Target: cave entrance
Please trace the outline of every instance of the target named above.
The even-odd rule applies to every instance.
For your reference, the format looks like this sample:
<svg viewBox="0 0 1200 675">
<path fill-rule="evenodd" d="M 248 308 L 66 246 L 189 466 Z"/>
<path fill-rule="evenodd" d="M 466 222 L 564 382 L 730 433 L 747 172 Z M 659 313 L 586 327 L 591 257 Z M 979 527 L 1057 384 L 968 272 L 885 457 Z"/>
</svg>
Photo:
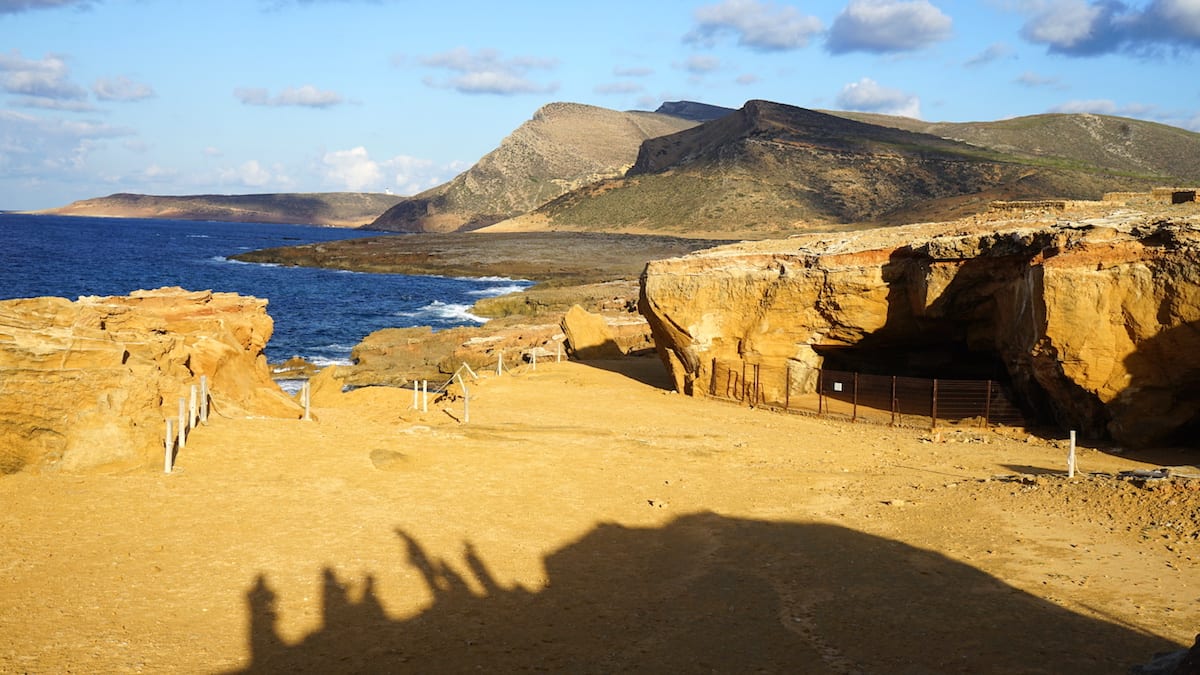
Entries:
<svg viewBox="0 0 1200 675">
<path fill-rule="evenodd" d="M 1008 371 L 996 354 L 969 349 L 961 343 L 910 343 L 890 341 L 868 345 L 815 345 L 813 349 L 821 361 L 816 387 L 818 413 L 848 415 L 852 420 L 871 419 L 896 424 L 937 427 L 941 424 L 989 426 L 993 425 L 1024 426 L 1029 416 L 1018 406 Z"/>
<path fill-rule="evenodd" d="M 1007 369 L 997 355 L 989 352 L 972 351 L 962 344 L 934 344 L 891 343 L 867 348 L 856 345 L 814 345 L 813 349 L 821 357 L 823 369 L 874 375 L 934 379 L 961 380 L 993 380 L 1009 386 L 1010 381 Z"/>
</svg>

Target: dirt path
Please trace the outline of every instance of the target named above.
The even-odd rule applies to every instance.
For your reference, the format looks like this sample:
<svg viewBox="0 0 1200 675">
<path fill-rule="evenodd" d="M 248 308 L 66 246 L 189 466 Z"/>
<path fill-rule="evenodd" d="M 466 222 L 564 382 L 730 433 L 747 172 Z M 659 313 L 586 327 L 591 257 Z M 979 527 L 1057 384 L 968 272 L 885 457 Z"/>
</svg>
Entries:
<svg viewBox="0 0 1200 675">
<path fill-rule="evenodd" d="M 993 433 L 911 431 L 786 415 L 671 394 L 656 359 L 630 359 L 596 365 L 565 363 L 479 381 L 471 389 L 470 424 L 459 424 L 463 400 L 441 403 L 426 414 L 410 411 L 410 391 L 358 389 L 316 409 L 316 422 L 218 419 L 194 433 L 173 474 L 9 476 L 0 481 L 0 671 L 38 673 L 279 671 L 506 671 L 1045 672 L 1122 672 L 1158 651 L 1190 644 L 1200 625 L 1200 482 L 1179 481 L 1142 487 L 1105 477 L 1060 477 L 1066 452 L 1053 444 Z M 1155 466 L 1083 449 L 1079 468 L 1089 474 Z"/>
</svg>

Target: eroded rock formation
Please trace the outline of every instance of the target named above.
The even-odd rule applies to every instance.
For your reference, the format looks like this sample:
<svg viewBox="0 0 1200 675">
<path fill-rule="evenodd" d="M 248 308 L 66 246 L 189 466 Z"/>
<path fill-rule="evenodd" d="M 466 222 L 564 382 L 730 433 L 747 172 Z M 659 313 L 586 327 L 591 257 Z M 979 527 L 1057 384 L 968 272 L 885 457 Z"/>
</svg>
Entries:
<svg viewBox="0 0 1200 675">
<path fill-rule="evenodd" d="M 1009 379 L 1028 413 L 1070 429 L 1135 447 L 1180 442 L 1194 444 L 1200 415 L 1200 216 L 1194 204 L 1135 209 L 1113 204 L 1100 208 L 1022 214 L 1012 211 L 957 221 L 732 245 L 649 264 L 643 276 L 640 306 L 681 392 L 706 395 L 714 361 L 789 367 L 791 394 L 812 390 L 814 369 L 835 358 L 839 367 L 888 374 L 967 379 L 987 363 Z"/>
<path fill-rule="evenodd" d="M 82 297 L 78 301 L 49 297 L 0 301 L 0 474 L 24 470 L 47 471 L 125 470 L 161 465 L 166 418 L 177 415 L 179 397 L 187 397 L 201 375 L 208 375 L 213 414 L 297 417 L 300 408 L 273 383 L 263 351 L 274 327 L 264 300 L 228 293 L 165 288 L 118 297 Z"/>
</svg>

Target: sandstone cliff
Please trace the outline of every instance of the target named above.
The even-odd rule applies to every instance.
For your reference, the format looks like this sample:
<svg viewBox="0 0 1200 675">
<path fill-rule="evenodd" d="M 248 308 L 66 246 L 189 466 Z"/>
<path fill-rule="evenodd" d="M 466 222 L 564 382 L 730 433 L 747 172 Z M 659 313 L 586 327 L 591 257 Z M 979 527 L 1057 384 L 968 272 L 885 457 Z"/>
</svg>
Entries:
<svg viewBox="0 0 1200 675">
<path fill-rule="evenodd" d="M 1014 210 L 952 222 L 873 230 L 850 235 L 816 235 L 733 245 L 649 264 L 643 276 L 640 308 L 650 323 L 657 345 L 682 392 L 705 395 L 714 361 L 789 367 L 794 396 L 813 386 L 812 370 L 833 359 L 839 367 L 877 373 L 949 378 L 974 376 L 982 362 L 1010 380 L 1028 414 L 1093 437 L 1107 436 L 1130 447 L 1179 442 L 1194 444 L 1200 415 L 1200 217 L 1195 204 L 1136 209 L 1114 205 L 1103 209 L 1024 213 Z"/>
<path fill-rule="evenodd" d="M 263 351 L 273 328 L 264 300 L 227 293 L 168 288 L 135 292 L 126 297 L 84 297 L 76 301 L 50 297 L 0 301 L 0 472 L 122 470 L 161 466 L 166 418 L 177 415 L 179 397 L 186 397 L 201 375 L 208 375 L 213 414 L 297 417 L 300 409 L 273 384 Z"/>
</svg>

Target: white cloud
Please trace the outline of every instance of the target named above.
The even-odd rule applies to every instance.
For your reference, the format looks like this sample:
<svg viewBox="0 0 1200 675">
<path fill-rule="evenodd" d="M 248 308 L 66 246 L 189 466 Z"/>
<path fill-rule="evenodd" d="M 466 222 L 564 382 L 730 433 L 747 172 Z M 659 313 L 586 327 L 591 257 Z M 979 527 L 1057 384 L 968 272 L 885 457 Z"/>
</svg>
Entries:
<svg viewBox="0 0 1200 675">
<path fill-rule="evenodd" d="M 1053 50 L 1071 51 L 1099 37 L 1105 10 L 1099 5 L 1091 4 L 1085 0 L 1049 0 L 1045 2 L 1039 2 L 1034 14 L 1022 28 L 1022 36 L 1032 42 L 1046 44 Z"/>
<path fill-rule="evenodd" d="M 366 191 L 382 182 L 383 172 L 377 162 L 371 160 L 366 149 L 362 145 L 352 149 L 325 153 L 322 159 L 326 180 L 351 191 Z"/>
<path fill-rule="evenodd" d="M 108 101 L 137 101 L 155 96 L 153 88 L 146 84 L 135 82 L 123 76 L 112 78 L 99 78 L 93 85 L 92 91 L 98 99 Z"/>
<path fill-rule="evenodd" d="M 339 104 L 343 102 L 341 95 L 336 92 L 327 90 L 319 90 L 315 86 L 307 84 L 297 88 L 289 87 L 284 89 L 276 96 L 272 97 L 266 88 L 235 88 L 234 93 L 235 98 L 247 105 L 268 106 L 274 107 L 283 106 L 290 106 L 320 108 L 328 108 Z"/>
<path fill-rule="evenodd" d="M 735 82 L 739 85 L 751 85 L 757 83 L 760 79 L 757 75 L 748 73 L 737 76 Z"/>
<path fill-rule="evenodd" d="M 1025 0 L 1017 9 L 1028 16 L 1020 35 L 1030 42 L 1045 45 L 1048 51 L 1075 56 L 1089 56 L 1120 51 L 1139 53 L 1152 53 L 1164 47 L 1200 49 L 1200 3 L 1195 0 L 1153 0 L 1141 6 L 1109 0 Z"/>
<path fill-rule="evenodd" d="M 1048 87 L 1057 89 L 1061 89 L 1065 88 L 1058 78 L 1043 76 L 1027 70 L 1014 80 L 1019 84 L 1030 87 Z"/>
<path fill-rule="evenodd" d="M 918 97 L 896 89 L 884 87 L 869 78 L 863 78 L 857 82 L 847 84 L 837 95 L 837 105 L 843 109 L 897 115 L 920 119 L 920 103 Z"/>
<path fill-rule="evenodd" d="M 830 30 L 827 45 L 829 51 L 836 54 L 857 51 L 884 53 L 916 50 L 950 37 L 952 20 L 926 0 L 852 0 L 835 20 Z"/>
<path fill-rule="evenodd" d="M 1123 114 L 1122 110 L 1112 99 L 1090 99 L 1088 100 L 1073 100 L 1051 107 L 1047 112 L 1058 113 L 1088 113 L 1110 115 L 1116 115 Z"/>
<path fill-rule="evenodd" d="M 60 172 L 74 172 L 86 167 L 90 153 L 108 139 L 134 135 L 132 130 L 97 122 L 48 118 L 7 110 L 0 110 L 0 165 L 8 176 L 43 177 L 58 180 Z"/>
<path fill-rule="evenodd" d="M 218 180 L 224 184 L 232 184 L 237 186 L 258 188 L 272 182 L 273 175 L 256 160 L 248 160 L 235 167 L 228 167 L 219 171 Z"/>
<path fill-rule="evenodd" d="M 1012 56 L 1014 52 L 1011 46 L 1001 42 L 998 42 L 991 45 L 981 52 L 968 60 L 965 65 L 969 67 L 975 67 L 980 66 Z"/>
<path fill-rule="evenodd" d="M 415 194 L 445 182 L 450 176 L 445 174 L 448 172 L 452 175 L 460 172 L 463 167 L 455 163 L 438 171 L 434 161 L 406 156 L 397 156 L 383 163 L 383 169 L 390 174 L 393 187 L 398 194 L 407 195 Z"/>
<path fill-rule="evenodd" d="M 79 101 L 87 98 L 87 92 L 83 88 L 69 81 L 70 72 L 67 63 L 61 56 L 50 54 L 37 61 L 25 59 L 17 49 L 6 54 L 0 53 L 0 88 L 9 93 L 35 98 Z"/>
<path fill-rule="evenodd" d="M 53 9 L 67 7 L 75 7 L 83 10 L 94 4 L 91 0 L 0 0 L 0 14 L 13 14 L 31 10 L 46 9 Z"/>
<path fill-rule="evenodd" d="M 558 83 L 540 83 L 529 77 L 532 71 L 552 69 L 558 65 L 556 60 L 533 57 L 503 58 L 497 50 L 483 49 L 473 52 L 461 47 L 452 50 L 421 59 L 421 64 L 427 67 L 457 73 L 445 78 L 428 77 L 423 80 L 428 86 L 453 89 L 461 93 L 505 95 L 529 93 L 549 93 L 558 90 Z"/>
<path fill-rule="evenodd" d="M 818 17 L 802 15 L 796 8 L 751 0 L 725 0 L 719 3 L 700 7 L 695 12 L 696 27 L 684 37 L 684 41 L 711 47 L 725 36 L 736 36 L 738 45 L 761 51 L 777 51 L 797 49 L 807 46 L 813 37 L 824 29 Z"/>
<path fill-rule="evenodd" d="M 365 147 L 359 146 L 351 149 L 328 152 L 321 157 L 320 166 L 323 180 L 326 184 L 342 190 L 376 192 L 390 190 L 403 195 L 414 194 L 444 182 L 452 175 L 459 172 L 457 164 L 439 167 L 431 160 L 402 155 L 379 161 L 372 159 Z"/>
<path fill-rule="evenodd" d="M 684 69 L 693 74 L 703 74 L 712 72 L 720 68 L 720 60 L 716 57 L 704 55 L 693 55 L 688 57 L 684 64 Z"/>
<path fill-rule="evenodd" d="M 19 107 L 72 112 L 93 112 L 97 109 L 89 102 L 85 100 L 69 100 L 31 96 L 13 98 L 12 103 Z"/>
<path fill-rule="evenodd" d="M 177 170 L 163 167 L 152 163 L 140 172 L 139 176 L 141 180 L 151 182 L 169 182 L 176 178 L 179 174 Z"/>
<path fill-rule="evenodd" d="M 207 146 L 202 150 L 202 154 L 207 157 L 220 157 L 225 154 L 218 148 L 214 146 Z"/>
</svg>

